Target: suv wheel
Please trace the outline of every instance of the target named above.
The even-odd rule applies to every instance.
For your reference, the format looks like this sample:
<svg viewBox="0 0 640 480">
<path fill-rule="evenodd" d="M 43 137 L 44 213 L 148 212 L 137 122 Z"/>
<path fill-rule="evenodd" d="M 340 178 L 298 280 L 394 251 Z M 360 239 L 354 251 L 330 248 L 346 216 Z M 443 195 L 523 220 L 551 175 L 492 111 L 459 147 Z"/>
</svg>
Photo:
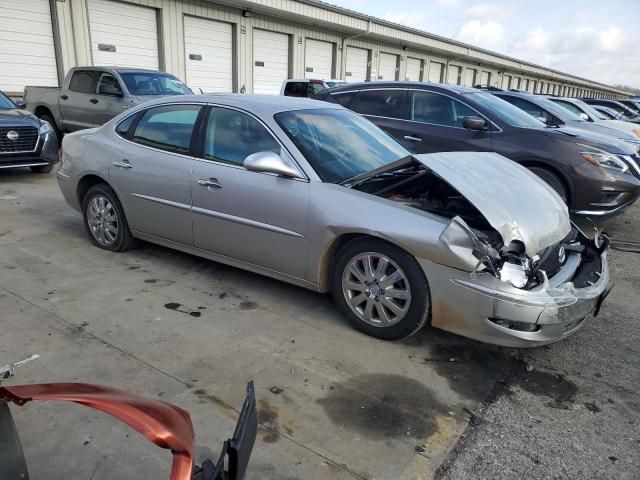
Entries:
<svg viewBox="0 0 640 480">
<path fill-rule="evenodd" d="M 430 311 L 430 299 L 427 281 L 423 271 L 413 257 L 398 247 L 378 239 L 366 238 L 350 242 L 338 252 L 333 277 L 333 285 L 332 289 L 334 301 L 356 329 L 380 339 L 393 340 L 410 336 L 420 330 L 428 322 Z"/>
<path fill-rule="evenodd" d="M 133 248 L 136 242 L 131 233 L 122 207 L 114 191 L 107 184 L 98 184 L 91 187 L 83 198 L 83 215 L 85 226 L 94 244 L 100 248 L 111 251 L 123 251 Z"/>
</svg>

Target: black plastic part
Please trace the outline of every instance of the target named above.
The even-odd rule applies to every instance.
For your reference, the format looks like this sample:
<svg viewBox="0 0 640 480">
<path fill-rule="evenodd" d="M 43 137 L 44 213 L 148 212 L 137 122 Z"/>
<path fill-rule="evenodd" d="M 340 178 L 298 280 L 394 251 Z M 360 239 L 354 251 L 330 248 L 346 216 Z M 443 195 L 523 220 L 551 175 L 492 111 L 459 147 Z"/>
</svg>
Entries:
<svg viewBox="0 0 640 480">
<path fill-rule="evenodd" d="M 247 384 L 247 394 L 232 438 L 224 443 L 222 451 L 215 465 L 211 460 L 205 460 L 202 465 L 194 468 L 193 480 L 240 480 L 244 478 L 256 438 L 258 425 L 255 393 L 253 381 Z M 225 471 L 225 461 L 228 456 L 228 471 Z"/>
<path fill-rule="evenodd" d="M 28 480 L 29 478 L 27 466 L 20 440 L 8 404 L 4 401 L 0 400 L 0 477 L 3 480 Z"/>
</svg>

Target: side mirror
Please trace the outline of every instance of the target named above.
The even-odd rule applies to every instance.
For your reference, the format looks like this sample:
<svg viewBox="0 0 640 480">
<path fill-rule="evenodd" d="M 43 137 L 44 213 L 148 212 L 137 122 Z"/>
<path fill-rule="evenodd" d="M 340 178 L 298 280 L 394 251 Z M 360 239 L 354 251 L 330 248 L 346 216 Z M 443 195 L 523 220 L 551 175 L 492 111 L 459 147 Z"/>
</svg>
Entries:
<svg viewBox="0 0 640 480">
<path fill-rule="evenodd" d="M 19 100 L 15 102 L 15 103 L 18 109 L 26 109 L 27 105 L 25 101 L 21 100 Z"/>
<path fill-rule="evenodd" d="M 249 171 L 266 173 L 270 173 L 289 178 L 301 178 L 297 169 L 290 165 L 279 155 L 271 151 L 262 151 L 250 155 L 246 157 L 243 163 L 244 167 Z"/>
<path fill-rule="evenodd" d="M 488 129 L 488 126 L 486 120 L 480 117 L 474 116 L 467 116 L 463 118 L 463 127 L 467 129 L 479 131 L 483 131 Z"/>
<path fill-rule="evenodd" d="M 580 113 L 579 116 L 582 120 L 586 121 L 590 121 L 590 120 L 589 116 L 586 113 L 582 112 L 584 113 Z"/>
</svg>

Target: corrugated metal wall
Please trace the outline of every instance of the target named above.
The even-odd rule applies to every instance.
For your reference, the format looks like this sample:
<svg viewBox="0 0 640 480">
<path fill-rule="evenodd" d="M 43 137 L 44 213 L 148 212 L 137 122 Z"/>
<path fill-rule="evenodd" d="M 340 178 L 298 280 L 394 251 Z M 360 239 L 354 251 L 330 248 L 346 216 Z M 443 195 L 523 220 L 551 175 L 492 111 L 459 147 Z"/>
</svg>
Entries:
<svg viewBox="0 0 640 480">
<path fill-rule="evenodd" d="M 451 65 L 461 67 L 464 80 L 466 68 L 478 70 L 477 83 L 480 83 L 480 72 L 490 72 L 492 86 L 500 86 L 503 74 L 521 78 L 521 87 L 527 79 L 532 82 L 573 87 L 576 94 L 614 93 L 556 73 L 492 56 L 486 53 L 388 26 L 369 22 L 357 17 L 292 0 L 246 0 L 246 4 L 253 5 L 265 13 L 251 12 L 250 17 L 243 16 L 242 10 L 202 0 L 126 0 L 130 3 L 158 9 L 161 68 L 183 79 L 186 77 L 183 16 L 188 15 L 228 22 L 234 25 L 236 91 L 244 86 L 247 92 L 252 92 L 253 62 L 253 28 L 264 29 L 288 34 L 291 39 L 291 73 L 294 78 L 305 78 L 304 43 L 306 37 L 331 42 L 336 46 L 335 71 L 337 77 L 344 78 L 343 48 L 350 45 L 371 50 L 371 78 L 377 78 L 381 51 L 398 55 L 400 59 L 398 77 L 404 80 L 406 72 L 406 60 L 408 56 L 422 61 L 424 66 L 423 78 L 429 78 L 429 67 L 434 62 L 443 64 L 446 73 Z M 64 71 L 74 66 L 92 64 L 87 0 L 67 0 L 55 3 L 59 37 L 60 62 Z M 355 34 L 365 32 L 370 29 L 366 37 L 347 39 Z"/>
</svg>

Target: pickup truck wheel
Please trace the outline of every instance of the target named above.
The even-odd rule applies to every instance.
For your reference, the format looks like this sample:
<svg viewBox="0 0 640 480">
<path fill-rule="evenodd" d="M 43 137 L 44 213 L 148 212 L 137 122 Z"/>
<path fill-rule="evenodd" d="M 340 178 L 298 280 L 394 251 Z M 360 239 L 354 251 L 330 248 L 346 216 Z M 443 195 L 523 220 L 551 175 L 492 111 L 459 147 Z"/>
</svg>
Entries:
<svg viewBox="0 0 640 480">
<path fill-rule="evenodd" d="M 403 250 L 389 243 L 373 238 L 363 238 L 348 243 L 338 252 L 333 275 L 333 297 L 338 307 L 356 329 L 374 337 L 386 340 L 394 340 L 407 337 L 419 331 L 428 321 L 430 314 L 430 299 L 428 283 L 423 271 L 414 258 Z"/>
<path fill-rule="evenodd" d="M 114 191 L 107 184 L 96 184 L 89 189 L 83 199 L 83 216 L 86 229 L 95 245 L 103 249 L 111 251 L 125 251 L 135 247 L 136 241 L 130 230 L 121 204 Z"/>
<path fill-rule="evenodd" d="M 38 118 L 49 123 L 53 129 L 59 146 L 63 135 L 61 131 L 59 130 L 55 121 L 52 117 L 52 116 L 46 113 L 45 113 L 38 115 Z"/>
<path fill-rule="evenodd" d="M 569 204 L 569 195 L 566 187 L 563 181 L 558 175 L 547 169 L 542 167 L 527 167 L 531 172 L 535 174 L 548 184 L 561 198 L 565 204 Z"/>
<path fill-rule="evenodd" d="M 48 165 L 34 166 L 30 167 L 33 173 L 40 173 L 44 174 L 49 173 L 51 172 L 53 168 L 53 163 Z"/>
</svg>

